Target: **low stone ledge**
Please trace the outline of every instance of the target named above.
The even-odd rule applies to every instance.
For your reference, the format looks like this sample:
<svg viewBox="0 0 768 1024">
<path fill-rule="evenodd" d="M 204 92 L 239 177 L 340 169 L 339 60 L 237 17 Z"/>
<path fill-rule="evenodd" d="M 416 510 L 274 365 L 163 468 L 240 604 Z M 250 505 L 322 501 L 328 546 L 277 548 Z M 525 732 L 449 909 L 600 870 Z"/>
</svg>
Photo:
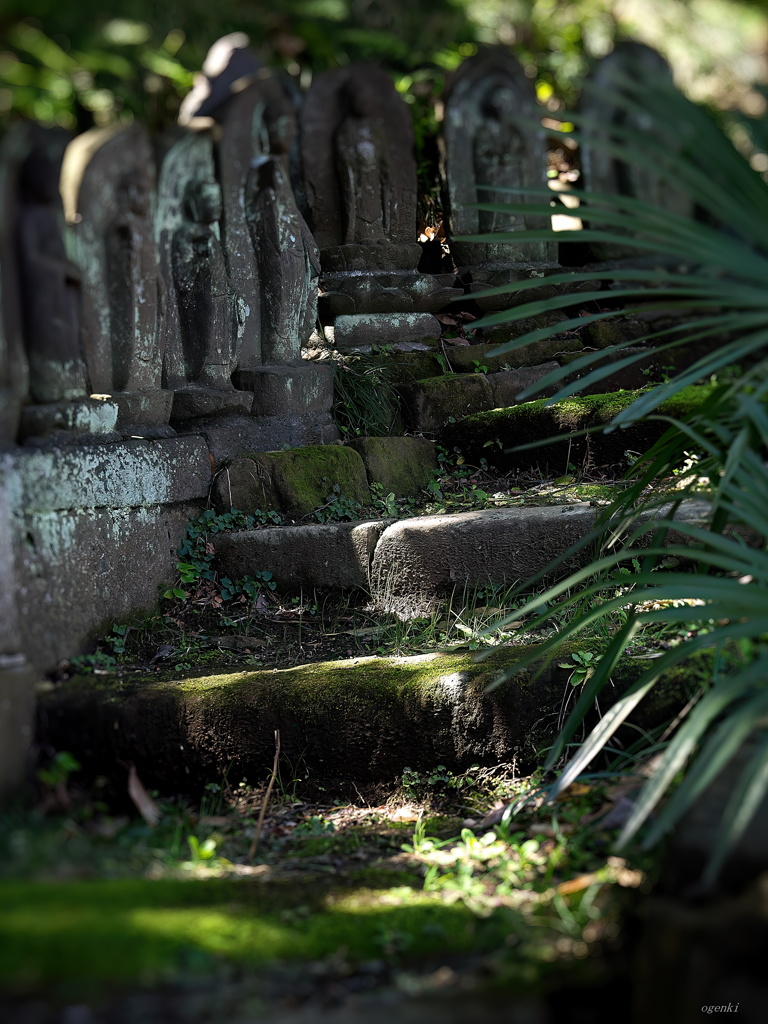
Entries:
<svg viewBox="0 0 768 1024">
<path fill-rule="evenodd" d="M 573 396 L 552 405 L 543 398 L 505 408 L 497 408 L 474 414 L 452 423 L 445 422 L 436 439 L 447 448 L 459 447 L 463 455 L 471 462 L 484 458 L 503 473 L 538 466 L 542 471 L 558 474 L 566 473 L 569 463 L 627 467 L 627 451 L 642 455 L 669 427 L 669 423 L 647 418 L 630 426 L 607 433 L 600 431 L 576 437 L 574 433 L 583 429 L 603 427 L 639 396 L 640 391 L 621 391 L 610 393 Z M 684 416 L 694 410 L 710 396 L 711 386 L 690 386 L 658 407 L 657 414 L 674 417 Z M 513 450 L 518 446 L 547 440 L 554 437 L 563 438 L 522 451 Z"/>
<path fill-rule="evenodd" d="M 145 786 L 199 793 L 201 785 L 224 776 L 258 782 L 265 778 L 274 757 L 274 731 L 279 728 L 285 763 L 302 766 L 313 780 L 394 781 L 407 765 L 421 772 L 442 763 L 455 772 L 475 764 L 494 765 L 515 760 L 521 773 L 538 763 L 537 749 L 552 740 L 570 671 L 552 662 L 537 674 L 534 665 L 486 693 L 486 686 L 506 669 L 510 669 L 529 648 L 497 648 L 479 664 L 471 652 L 386 658 L 367 657 L 278 669 L 184 678 L 132 680 L 90 676 L 73 679 L 41 695 L 40 741 L 72 752 L 88 773 L 125 777 L 121 763 L 134 762 Z M 633 720 L 648 729 L 668 719 L 686 700 L 691 669 L 681 666 L 640 707 Z M 619 693 L 646 667 L 633 663 L 618 667 L 613 679 Z"/>
<path fill-rule="evenodd" d="M 370 584 L 370 565 L 376 545 L 389 520 L 354 523 L 319 524 L 241 532 L 221 535 L 216 541 L 216 565 L 221 575 L 235 578 L 267 570 L 272 572 L 279 590 L 288 591 L 302 587 L 331 588 L 368 588 Z"/>
<path fill-rule="evenodd" d="M 108 444 L 38 450 L 22 450 L 14 454 L 12 472 L 16 479 L 19 498 L 16 507 L 30 511 L 51 511 L 90 508 L 134 508 L 205 499 L 210 484 L 211 470 L 209 451 L 203 439 L 198 437 L 178 437 L 152 441 L 140 440 Z"/>
<path fill-rule="evenodd" d="M 428 614 L 438 599 L 457 587 L 475 587 L 487 584 L 515 584 L 531 577 L 593 528 L 596 509 L 580 502 L 576 505 L 532 508 L 510 508 L 408 519 L 395 523 L 384 532 L 375 552 L 371 569 L 372 598 L 378 608 L 408 617 Z M 564 569 L 576 567 L 573 559 Z"/>
</svg>

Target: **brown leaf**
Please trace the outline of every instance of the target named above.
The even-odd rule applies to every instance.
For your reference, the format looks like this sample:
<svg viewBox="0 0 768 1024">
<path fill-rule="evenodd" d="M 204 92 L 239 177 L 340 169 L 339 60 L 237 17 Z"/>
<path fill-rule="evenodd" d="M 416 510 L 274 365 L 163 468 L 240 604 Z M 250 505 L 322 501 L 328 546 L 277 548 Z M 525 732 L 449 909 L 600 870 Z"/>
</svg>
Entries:
<svg viewBox="0 0 768 1024">
<path fill-rule="evenodd" d="M 567 895 L 582 891 L 599 882 L 599 880 L 595 874 L 585 874 L 573 879 L 560 883 L 557 887 L 557 892 L 561 895 Z"/>
<path fill-rule="evenodd" d="M 131 764 L 129 769 L 128 784 L 128 794 L 139 812 L 147 824 L 153 827 L 157 824 L 162 816 L 161 811 L 149 795 L 138 776 L 135 765 Z"/>
</svg>

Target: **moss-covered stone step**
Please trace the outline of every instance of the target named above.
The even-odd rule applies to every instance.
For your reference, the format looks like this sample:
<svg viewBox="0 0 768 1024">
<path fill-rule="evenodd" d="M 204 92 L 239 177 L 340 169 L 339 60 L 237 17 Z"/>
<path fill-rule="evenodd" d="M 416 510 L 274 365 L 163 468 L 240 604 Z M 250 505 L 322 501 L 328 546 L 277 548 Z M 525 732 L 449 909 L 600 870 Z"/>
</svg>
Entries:
<svg viewBox="0 0 768 1024">
<path fill-rule="evenodd" d="M 385 495 L 393 492 L 398 499 L 415 496 L 433 479 L 437 461 L 434 443 L 423 437 L 357 437 L 342 445 L 306 446 L 285 451 L 247 453 L 227 461 L 219 467 L 212 486 L 212 500 L 219 513 L 234 508 L 250 513 L 257 509 L 278 512 L 291 519 L 301 519 L 327 504 L 330 493 L 366 505 L 372 501 L 369 485 L 378 484 Z"/>
<path fill-rule="evenodd" d="M 337 780 L 393 782 L 406 766 L 425 771 L 440 763 L 457 772 L 473 764 L 494 765 L 517 758 L 521 772 L 537 763 L 537 750 L 553 738 L 570 671 L 553 663 L 537 672 L 527 668 L 487 693 L 487 685 L 515 666 L 527 648 L 505 645 L 478 663 L 471 652 L 435 653 L 403 658 L 362 658 L 279 669 L 182 678 L 79 676 L 40 695 L 40 741 L 71 752 L 90 774 L 125 777 L 125 764 L 135 763 L 144 784 L 165 791 L 199 792 L 201 784 L 221 779 L 261 781 L 273 764 L 276 728 L 280 730 L 282 764 L 304 772 L 311 783 Z M 681 699 L 682 669 L 666 690 L 653 691 L 653 700 L 641 706 L 644 727 L 665 720 Z M 630 662 L 613 676 L 617 687 L 636 677 L 647 663 Z"/>
<path fill-rule="evenodd" d="M 551 404 L 544 399 L 474 414 L 445 425 L 438 433 L 438 442 L 450 448 L 458 447 L 471 463 L 484 459 L 492 466 L 506 472 L 537 466 L 542 472 L 559 474 L 566 473 L 570 464 L 581 465 L 627 467 L 628 457 L 636 457 L 649 449 L 669 427 L 669 423 L 658 419 L 649 419 L 609 433 L 598 432 L 575 438 L 573 434 L 586 428 L 604 426 L 639 396 L 640 391 L 620 391 L 612 393 L 576 396 Z M 655 415 L 677 418 L 684 417 L 700 406 L 713 392 L 709 385 L 687 387 L 659 406 Z M 543 441 L 557 436 L 564 439 L 516 452 L 515 447 Z"/>
<path fill-rule="evenodd" d="M 452 420 L 472 414 L 512 403 L 519 392 L 535 383 L 559 366 L 558 362 L 552 362 L 492 373 L 449 373 L 408 383 L 398 385 L 404 416 L 412 429 L 419 432 L 434 433 Z"/>
</svg>

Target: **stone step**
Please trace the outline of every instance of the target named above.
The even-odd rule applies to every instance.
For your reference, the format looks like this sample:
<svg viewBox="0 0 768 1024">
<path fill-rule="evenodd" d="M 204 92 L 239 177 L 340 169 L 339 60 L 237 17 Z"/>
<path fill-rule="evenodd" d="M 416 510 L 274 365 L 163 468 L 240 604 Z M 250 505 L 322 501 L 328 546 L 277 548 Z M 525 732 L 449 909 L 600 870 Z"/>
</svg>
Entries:
<svg viewBox="0 0 768 1024">
<path fill-rule="evenodd" d="M 603 427 L 639 396 L 639 390 L 575 396 L 550 405 L 543 399 L 470 415 L 445 424 L 437 433 L 437 442 L 449 449 L 458 448 L 469 463 L 478 464 L 482 458 L 492 467 L 504 473 L 526 470 L 536 466 L 544 473 L 560 475 L 569 471 L 568 464 L 627 468 L 630 459 L 646 452 L 668 429 L 670 423 L 651 418 L 608 433 L 600 431 L 576 438 L 575 433 L 590 427 Z M 687 388 L 658 407 L 657 414 L 677 418 L 690 414 L 710 396 L 712 389 L 709 385 L 695 385 Z M 531 449 L 516 451 L 517 446 L 548 440 L 554 437 L 564 438 Z"/>
<path fill-rule="evenodd" d="M 114 776 L 122 764 L 134 763 L 144 784 L 168 792 L 196 792 L 213 779 L 261 781 L 273 762 L 275 729 L 280 729 L 283 761 L 306 772 L 312 781 L 393 782 L 406 766 L 425 772 L 440 763 L 457 772 L 476 764 L 489 766 L 517 759 L 520 771 L 535 768 L 537 750 L 555 738 L 558 714 L 571 670 L 553 664 L 525 669 L 488 693 L 485 688 L 505 669 L 510 669 L 529 648 L 509 645 L 496 648 L 480 663 L 473 652 L 432 653 L 408 657 L 365 657 L 279 669 L 238 672 L 195 678 L 171 676 L 162 680 L 96 676 L 78 676 L 41 694 L 40 739 L 54 749 L 70 750 L 88 774 Z M 642 708 L 636 723 L 647 729 L 662 723 L 682 698 L 682 668 Z M 638 676 L 648 663 L 634 660 L 614 674 L 614 683 L 621 689 Z"/>
<path fill-rule="evenodd" d="M 369 590 L 373 606 L 408 619 L 429 614 L 454 588 L 517 584 L 537 574 L 593 528 L 596 509 L 584 501 L 569 505 L 500 509 L 389 520 L 271 528 L 221 534 L 216 540 L 215 565 L 221 576 L 236 577 L 270 571 L 280 592 L 296 591 L 301 588 Z M 676 520 L 704 524 L 708 505 L 687 501 L 677 513 Z M 593 552 L 589 546 L 562 566 L 563 573 L 589 561 Z"/>
</svg>

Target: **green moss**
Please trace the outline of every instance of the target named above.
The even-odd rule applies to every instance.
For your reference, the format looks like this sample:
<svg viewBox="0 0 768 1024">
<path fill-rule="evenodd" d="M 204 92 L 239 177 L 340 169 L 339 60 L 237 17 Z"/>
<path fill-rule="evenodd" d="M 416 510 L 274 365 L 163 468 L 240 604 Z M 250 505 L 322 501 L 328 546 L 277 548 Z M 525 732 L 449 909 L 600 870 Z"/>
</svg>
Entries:
<svg viewBox="0 0 768 1024">
<path fill-rule="evenodd" d="M 588 458 L 593 465 L 624 465 L 626 451 L 644 452 L 667 430 L 668 424 L 655 420 L 646 420 L 607 434 L 600 432 L 580 437 L 570 436 L 576 432 L 591 427 L 607 425 L 620 412 L 634 402 L 641 391 L 619 391 L 608 394 L 573 396 L 553 404 L 541 399 L 506 408 L 477 413 L 445 427 L 437 439 L 447 448 L 458 447 L 471 462 L 484 458 L 493 465 L 504 470 L 527 468 L 537 465 L 557 474 L 566 472 L 569 464 L 578 465 Z M 690 386 L 658 407 L 658 415 L 682 419 L 695 411 L 713 392 L 710 385 Z M 526 451 L 509 451 L 514 447 L 543 441 L 556 437 L 564 438 Z"/>
<path fill-rule="evenodd" d="M 210 970 L 227 961 L 257 966 L 275 960 L 305 961 L 342 953 L 353 962 L 381 956 L 387 932 L 407 935 L 409 956 L 488 950 L 503 939 L 505 914 L 486 921 L 477 919 L 461 906 L 448 906 L 421 892 L 401 887 L 394 894 L 354 882 L 342 888 L 336 883 L 224 881 L 113 880 L 70 883 L 0 883 L 0 981 L 6 988 L 75 990 L 96 989 L 107 984 L 163 981 L 179 969 Z"/>
<path fill-rule="evenodd" d="M 363 461 L 369 482 L 380 484 L 385 495 L 392 493 L 398 498 L 414 497 L 434 479 L 434 472 L 437 467 L 437 458 L 434 443 L 423 438 L 407 437 L 364 437 L 351 440 L 348 444 L 359 453 Z"/>
<path fill-rule="evenodd" d="M 280 452 L 258 453 L 246 457 L 259 467 L 260 472 L 269 482 L 263 493 L 272 495 L 278 511 L 299 518 L 326 504 L 330 491 L 335 484 L 339 485 L 340 493 L 363 504 L 370 504 L 370 495 L 362 461 L 358 453 L 348 447 L 337 445 L 316 445 L 297 448 Z"/>
</svg>

